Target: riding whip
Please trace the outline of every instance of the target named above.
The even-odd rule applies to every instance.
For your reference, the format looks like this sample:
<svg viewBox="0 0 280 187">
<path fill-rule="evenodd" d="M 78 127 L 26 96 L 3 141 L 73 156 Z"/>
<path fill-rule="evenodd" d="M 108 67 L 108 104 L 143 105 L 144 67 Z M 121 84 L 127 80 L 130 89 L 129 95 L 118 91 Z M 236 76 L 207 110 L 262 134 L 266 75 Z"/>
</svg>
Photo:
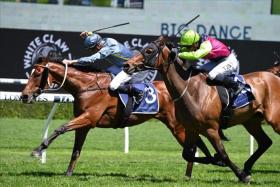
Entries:
<svg viewBox="0 0 280 187">
<path fill-rule="evenodd" d="M 129 22 L 125 22 L 127 23 L 123 23 L 115 25 L 108 27 L 103 28 L 92 31 L 90 32 L 94 33 L 98 31 L 104 30 L 107 29 L 121 26 L 129 24 Z"/>
<path fill-rule="evenodd" d="M 176 36 L 180 33 L 182 29 L 186 27 L 201 15 L 197 14 L 199 15 L 196 16 L 188 22 L 182 27 L 180 29 L 175 36 Z"/>
</svg>

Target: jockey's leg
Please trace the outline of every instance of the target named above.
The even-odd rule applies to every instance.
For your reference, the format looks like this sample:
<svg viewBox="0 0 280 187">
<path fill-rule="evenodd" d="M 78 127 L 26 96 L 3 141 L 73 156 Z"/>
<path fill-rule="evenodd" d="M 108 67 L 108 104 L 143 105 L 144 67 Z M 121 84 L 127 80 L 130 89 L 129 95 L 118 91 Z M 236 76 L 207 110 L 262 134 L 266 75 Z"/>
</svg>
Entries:
<svg viewBox="0 0 280 187">
<path fill-rule="evenodd" d="M 109 86 L 109 89 L 112 91 L 116 91 L 118 88 L 119 90 L 119 88 L 121 84 L 125 84 L 127 82 L 131 79 L 131 75 L 128 74 L 123 71 L 121 71 L 121 72 L 117 74 L 111 82 Z"/>
<path fill-rule="evenodd" d="M 121 71 L 112 81 L 109 86 L 110 90 L 114 91 L 118 90 L 121 93 L 125 93 L 129 95 L 134 97 L 136 103 L 139 103 L 142 99 L 144 94 L 143 91 L 138 89 L 134 87 L 129 84 L 124 84 L 127 82 L 131 79 L 131 75 L 128 74 L 123 71 Z"/>
<path fill-rule="evenodd" d="M 124 85 L 120 85 L 118 89 L 119 92 L 121 93 L 125 93 L 131 96 L 133 96 L 134 99 L 137 104 L 139 104 L 143 98 L 144 96 L 144 92 L 141 90 L 135 87 L 134 87 L 130 84 L 126 84 Z"/>
<path fill-rule="evenodd" d="M 239 64 L 237 60 L 234 55 L 235 54 L 231 54 L 227 59 L 219 64 L 213 69 L 209 72 L 209 74 L 208 78 L 218 85 L 221 85 L 231 90 L 232 90 L 233 96 L 234 97 L 238 95 L 241 92 L 245 85 L 237 81 L 234 81 L 233 77 L 228 76 L 239 71 Z"/>
</svg>

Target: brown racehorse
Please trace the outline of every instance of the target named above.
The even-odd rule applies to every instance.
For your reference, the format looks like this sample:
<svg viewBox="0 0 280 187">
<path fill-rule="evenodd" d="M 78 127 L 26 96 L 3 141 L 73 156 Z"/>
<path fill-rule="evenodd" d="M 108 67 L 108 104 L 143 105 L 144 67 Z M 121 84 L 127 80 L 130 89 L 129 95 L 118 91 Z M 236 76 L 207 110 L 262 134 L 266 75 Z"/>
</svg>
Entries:
<svg viewBox="0 0 280 187">
<path fill-rule="evenodd" d="M 274 131 L 280 134 L 280 78 L 269 72 L 255 72 L 244 75 L 245 80 L 252 88 L 255 100 L 248 105 L 234 111 L 227 125 L 229 127 L 238 124 L 242 124 L 245 128 L 256 140 L 258 144 L 258 148 L 250 158 L 246 161 L 242 170 L 229 159 L 219 135 L 218 131 L 221 125 L 222 105 L 215 86 L 209 86 L 206 82 L 206 75 L 201 73 L 194 76 L 190 76 L 185 79 L 182 73 L 182 62 L 175 54 L 171 52 L 171 47 L 164 37 L 160 37 L 156 41 L 149 43 L 143 50 L 125 63 L 125 70 L 130 73 L 137 69 L 154 68 L 159 70 L 163 77 L 164 81 L 171 96 L 175 101 L 175 113 L 178 120 L 185 126 L 187 134 L 184 146 L 184 158 L 188 161 L 203 163 L 209 163 L 206 157 L 194 157 L 191 153 L 199 134 L 201 134 L 208 138 L 214 148 L 226 165 L 230 167 L 239 180 L 246 183 L 250 181 L 252 168 L 254 164 L 271 145 L 272 141 L 263 130 L 260 123 L 264 120 L 273 127 Z"/>
<path fill-rule="evenodd" d="M 89 130 L 96 127 L 105 128 L 122 128 L 126 126 L 131 126 L 140 124 L 152 118 L 156 118 L 165 124 L 179 143 L 183 146 L 185 138 L 185 128 L 176 120 L 174 110 L 174 104 L 165 86 L 164 82 L 160 81 L 153 82 L 158 92 L 159 100 L 159 112 L 156 114 L 134 114 L 130 116 L 126 124 L 119 125 L 118 117 L 122 111 L 120 102 L 116 96 L 112 95 L 108 92 L 108 87 L 111 80 L 111 75 L 107 73 L 82 72 L 72 67 L 68 67 L 68 71 L 62 63 L 50 62 L 42 57 L 39 63 L 35 64 L 27 84 L 22 92 L 22 98 L 24 103 L 29 103 L 38 96 L 45 87 L 52 82 L 60 83 L 64 82 L 63 88 L 75 97 L 74 104 L 74 112 L 75 118 L 55 130 L 46 141 L 42 142 L 40 146 L 33 150 L 32 155 L 37 157 L 41 155 L 43 150 L 47 148 L 52 142 L 56 138 L 60 135 L 68 131 L 75 130 L 75 140 L 71 160 L 67 171 L 67 175 L 72 175 L 76 163 Z M 219 164 L 217 158 L 213 158 L 201 139 L 197 143 L 198 147 L 202 150 L 207 157 L 209 157 L 213 164 Z M 190 161 L 185 175 L 191 176 L 192 164 Z M 65 76 L 65 83 L 63 80 Z"/>
</svg>

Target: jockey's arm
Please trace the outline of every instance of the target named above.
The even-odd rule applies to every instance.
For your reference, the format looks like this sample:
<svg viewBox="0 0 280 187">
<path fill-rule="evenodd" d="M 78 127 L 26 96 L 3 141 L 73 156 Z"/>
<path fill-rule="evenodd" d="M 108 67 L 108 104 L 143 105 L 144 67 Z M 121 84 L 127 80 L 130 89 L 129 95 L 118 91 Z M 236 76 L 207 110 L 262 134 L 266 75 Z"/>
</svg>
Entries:
<svg viewBox="0 0 280 187">
<path fill-rule="evenodd" d="M 100 51 L 92 55 L 87 57 L 83 57 L 77 60 L 77 64 L 84 65 L 90 64 L 95 62 L 97 60 L 105 59 L 105 58 L 114 53 L 114 49 L 113 51 L 110 47 L 104 46 Z"/>
<path fill-rule="evenodd" d="M 199 49 L 195 50 L 197 51 L 185 52 L 179 53 L 178 55 L 181 59 L 190 60 L 198 60 L 204 57 L 210 53 L 212 49 L 212 45 L 211 45 L 210 41 L 204 41 L 206 42 L 202 42 Z"/>
</svg>

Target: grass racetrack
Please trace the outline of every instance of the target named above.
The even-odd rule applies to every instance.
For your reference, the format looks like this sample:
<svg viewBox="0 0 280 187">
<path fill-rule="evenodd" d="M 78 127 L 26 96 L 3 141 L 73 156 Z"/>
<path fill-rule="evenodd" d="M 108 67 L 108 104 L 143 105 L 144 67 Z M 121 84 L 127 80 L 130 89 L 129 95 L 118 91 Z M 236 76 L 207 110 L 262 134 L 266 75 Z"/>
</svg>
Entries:
<svg viewBox="0 0 280 187">
<path fill-rule="evenodd" d="M 11 186 L 17 187 L 22 186 L 108 186 L 169 186 L 239 186 L 243 186 L 229 169 L 215 166 L 198 164 L 194 166 L 192 179 L 187 181 L 184 176 L 186 163 L 181 156 L 181 148 L 167 128 L 158 121 L 152 120 L 146 123 L 129 129 L 130 137 L 130 152 L 124 155 L 124 129 L 92 129 L 88 135 L 80 158 L 74 171 L 73 176 L 67 178 L 65 175 L 72 151 L 74 133 L 70 132 L 62 135 L 56 139 L 47 151 L 47 164 L 41 164 L 39 160 L 29 157 L 32 150 L 41 143 L 44 120 L 0 118 L 0 187 Z M 280 186 L 280 136 L 275 133 L 267 124 L 264 128 L 273 141 L 273 145 L 257 162 L 252 172 L 252 177 L 251 186 L 269 186 L 273 187 Z M 225 131 L 225 134 L 231 138 L 231 142 L 225 142 L 226 149 L 230 157 L 240 168 L 249 155 L 249 136 L 243 127 L 237 126 Z M 50 131 L 62 124 L 66 120 L 54 120 L 51 125 Z M 214 153 L 212 147 L 210 152 Z"/>
</svg>

